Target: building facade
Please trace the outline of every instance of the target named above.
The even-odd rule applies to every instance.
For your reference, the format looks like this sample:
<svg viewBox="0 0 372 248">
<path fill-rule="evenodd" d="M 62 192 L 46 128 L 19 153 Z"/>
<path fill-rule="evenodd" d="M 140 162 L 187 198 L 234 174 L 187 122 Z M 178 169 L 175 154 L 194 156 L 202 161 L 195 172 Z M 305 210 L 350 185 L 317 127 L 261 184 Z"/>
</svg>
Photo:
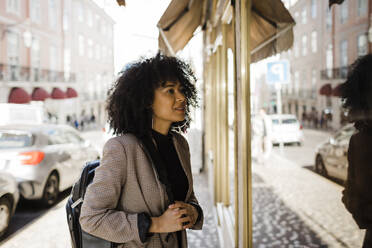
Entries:
<svg viewBox="0 0 372 248">
<path fill-rule="evenodd" d="M 297 22 L 294 28 L 294 47 L 281 55 L 281 59 L 288 59 L 291 65 L 290 74 L 290 83 L 283 90 L 283 112 L 295 114 L 306 125 L 313 127 L 331 129 L 337 129 L 345 122 L 344 113 L 341 108 L 341 101 L 339 95 L 338 85 L 346 79 L 347 72 L 350 66 L 358 57 L 371 52 L 371 41 L 368 41 L 368 35 L 371 25 L 371 3 L 367 0 L 351 0 L 345 1 L 340 5 L 334 5 L 329 10 L 328 1 L 314 0 L 309 1 L 303 0 L 289 0 L 283 1 Z"/>
<path fill-rule="evenodd" d="M 73 0 L 25 0 L 8 0 L 0 2 L 0 102 L 40 104 L 44 106 L 46 112 L 55 117 L 54 121 L 65 124 L 67 115 L 74 116 L 79 119 L 84 115 L 94 114 L 99 122 L 104 122 L 104 106 L 105 92 L 112 81 L 114 72 L 112 31 L 114 22 L 105 12 L 90 0 L 81 1 Z"/>
</svg>

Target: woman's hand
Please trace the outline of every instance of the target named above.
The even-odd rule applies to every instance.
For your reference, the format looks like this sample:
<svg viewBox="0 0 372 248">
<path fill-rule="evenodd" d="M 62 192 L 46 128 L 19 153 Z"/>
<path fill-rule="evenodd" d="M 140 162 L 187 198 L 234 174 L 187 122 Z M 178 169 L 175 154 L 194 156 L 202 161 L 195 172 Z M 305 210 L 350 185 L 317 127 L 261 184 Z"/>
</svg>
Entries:
<svg viewBox="0 0 372 248">
<path fill-rule="evenodd" d="M 185 215 L 187 215 L 187 211 L 188 210 L 175 207 L 170 208 L 170 207 L 159 217 L 152 217 L 152 223 L 149 229 L 150 234 L 151 233 L 164 233 L 175 232 L 183 229 L 183 223 L 191 220 Z"/>
<path fill-rule="evenodd" d="M 182 219 L 186 219 L 186 221 L 182 221 L 184 224 L 183 224 L 182 228 L 184 229 L 191 228 L 195 223 L 198 218 L 198 212 L 196 208 L 190 204 L 184 202 L 178 201 L 175 202 L 175 203 L 169 206 L 169 209 L 179 209 L 184 210 L 186 211 L 185 215 L 187 215 Z M 188 223 L 185 223 L 183 222 L 187 222 Z"/>
</svg>

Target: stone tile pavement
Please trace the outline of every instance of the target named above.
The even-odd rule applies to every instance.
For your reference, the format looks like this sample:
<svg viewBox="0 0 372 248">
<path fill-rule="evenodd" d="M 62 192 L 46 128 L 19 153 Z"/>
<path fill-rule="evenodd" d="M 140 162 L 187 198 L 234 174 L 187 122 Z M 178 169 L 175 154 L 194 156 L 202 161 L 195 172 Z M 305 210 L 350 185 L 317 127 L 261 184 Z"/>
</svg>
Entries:
<svg viewBox="0 0 372 248">
<path fill-rule="evenodd" d="M 274 247 L 328 247 L 332 248 L 345 247 L 356 248 L 361 247 L 364 231 L 359 230 L 351 216 L 345 209 L 341 201 L 341 192 L 343 187 L 306 169 L 298 166 L 292 162 L 274 153 L 266 164 L 254 164 L 252 169 L 253 175 L 253 240 L 255 248 Z"/>
</svg>

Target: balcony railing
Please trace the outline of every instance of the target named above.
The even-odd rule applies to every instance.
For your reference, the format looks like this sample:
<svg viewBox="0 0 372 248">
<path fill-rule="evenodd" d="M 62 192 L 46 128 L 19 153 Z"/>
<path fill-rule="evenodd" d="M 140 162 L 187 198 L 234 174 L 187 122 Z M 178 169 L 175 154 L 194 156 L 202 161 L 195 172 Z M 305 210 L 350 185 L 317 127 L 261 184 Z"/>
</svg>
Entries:
<svg viewBox="0 0 372 248">
<path fill-rule="evenodd" d="M 44 69 L 37 68 L 27 67 L 16 65 L 4 64 L 0 64 L 0 81 L 11 81 L 15 82 L 19 81 L 28 82 L 76 82 L 76 75 L 73 73 L 69 73 Z"/>
<path fill-rule="evenodd" d="M 342 67 L 329 69 L 321 70 L 321 79 L 329 80 L 330 79 L 346 79 L 348 71 L 349 71 L 350 67 L 349 66 L 346 66 Z"/>
</svg>

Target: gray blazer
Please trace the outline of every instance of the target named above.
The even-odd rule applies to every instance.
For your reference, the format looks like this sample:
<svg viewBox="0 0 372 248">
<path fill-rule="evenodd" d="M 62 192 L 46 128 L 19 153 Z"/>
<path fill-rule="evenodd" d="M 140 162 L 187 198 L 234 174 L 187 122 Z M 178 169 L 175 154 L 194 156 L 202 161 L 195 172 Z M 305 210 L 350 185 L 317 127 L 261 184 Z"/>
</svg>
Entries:
<svg viewBox="0 0 372 248">
<path fill-rule="evenodd" d="M 168 233 L 157 233 L 152 236 L 144 243 L 141 242 L 138 231 L 137 222 L 137 213 L 145 212 L 154 217 L 158 217 L 165 211 L 169 204 L 165 186 L 159 181 L 157 173 L 146 150 L 141 142 L 132 133 L 109 139 L 104 147 L 100 166 L 96 169 L 95 176 L 92 183 L 88 186 L 83 204 L 81 209 L 80 222 L 83 230 L 93 235 L 113 242 L 120 243 L 119 247 L 151 247 L 155 248 L 165 247 L 174 248 L 178 247 L 176 233 L 172 233 L 167 239 Z M 173 140 L 178 156 L 189 182 L 189 187 L 186 197 L 185 202 L 198 203 L 193 190 L 193 184 L 188 143 L 182 135 L 174 133 Z M 182 248 L 187 248 L 186 230 L 182 230 Z M 200 219 L 193 227 L 193 229 L 201 229 L 203 224 L 203 215 Z"/>
</svg>

